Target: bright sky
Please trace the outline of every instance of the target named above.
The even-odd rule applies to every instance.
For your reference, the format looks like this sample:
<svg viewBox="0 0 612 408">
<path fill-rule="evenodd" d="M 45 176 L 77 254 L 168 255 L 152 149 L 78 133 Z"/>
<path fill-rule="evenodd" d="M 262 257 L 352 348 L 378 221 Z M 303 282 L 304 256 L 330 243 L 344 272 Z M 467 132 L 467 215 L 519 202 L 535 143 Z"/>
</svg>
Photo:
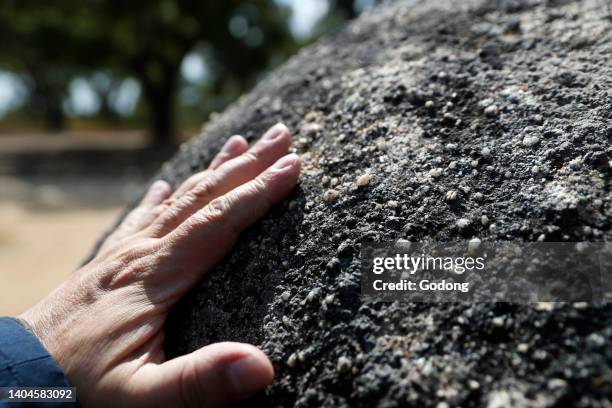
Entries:
<svg viewBox="0 0 612 408">
<path fill-rule="evenodd" d="M 0 119 L 8 111 L 22 104 L 23 103 L 26 90 L 23 84 L 16 75 L 6 72 L 0 71 Z"/>
<path fill-rule="evenodd" d="M 274 0 L 279 4 L 291 6 L 292 12 L 292 17 L 290 22 L 292 31 L 295 36 L 299 38 L 306 37 L 317 22 L 317 21 L 327 13 L 329 5 L 327 0 Z"/>
<path fill-rule="evenodd" d="M 279 4 L 287 5 L 292 8 L 291 29 L 295 37 L 302 38 L 307 36 L 319 19 L 327 13 L 329 5 L 327 0 L 274 0 Z M 78 77 L 70 84 L 70 97 L 66 104 L 68 112 L 79 115 L 93 113 L 99 108 L 100 102 L 98 97 L 87 80 Z M 19 78 L 12 74 L 0 71 L 0 118 L 9 111 L 23 104 L 25 93 L 25 86 Z M 140 94 L 140 87 L 134 79 L 127 79 L 121 85 L 116 97 L 116 109 L 129 115 L 134 109 Z M 199 54 L 193 53 L 186 56 L 180 69 L 184 79 L 195 84 L 202 82 L 206 78 L 207 70 L 205 61 Z M 368 0 L 358 1 L 367 4 Z"/>
</svg>

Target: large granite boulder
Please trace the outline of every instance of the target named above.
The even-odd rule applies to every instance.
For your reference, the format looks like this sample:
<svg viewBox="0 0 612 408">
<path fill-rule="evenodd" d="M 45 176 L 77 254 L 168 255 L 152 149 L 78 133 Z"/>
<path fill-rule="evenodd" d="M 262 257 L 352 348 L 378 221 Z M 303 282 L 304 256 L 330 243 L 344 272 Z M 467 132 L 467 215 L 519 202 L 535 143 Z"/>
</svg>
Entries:
<svg viewBox="0 0 612 408">
<path fill-rule="evenodd" d="M 351 23 L 344 31 L 302 51 L 213 121 L 161 169 L 160 176 L 176 186 L 192 173 L 205 168 L 226 138 L 237 133 L 253 140 L 276 121 L 284 121 L 294 132 L 294 148 L 302 157 L 304 170 L 294 194 L 243 235 L 235 248 L 172 313 L 167 327 L 167 355 L 176 356 L 213 342 L 228 340 L 251 342 L 263 348 L 275 363 L 277 379 L 267 391 L 247 402 L 245 406 L 438 406 L 612 406 L 612 307 L 605 302 L 519 305 L 504 303 L 454 304 L 397 303 L 365 303 L 360 300 L 360 245 L 361 240 L 428 239 L 443 241 L 467 239 L 526 241 L 600 241 L 612 239 L 611 163 L 612 111 L 612 17 L 605 0 L 511 0 L 411 1 L 388 2 Z"/>
</svg>

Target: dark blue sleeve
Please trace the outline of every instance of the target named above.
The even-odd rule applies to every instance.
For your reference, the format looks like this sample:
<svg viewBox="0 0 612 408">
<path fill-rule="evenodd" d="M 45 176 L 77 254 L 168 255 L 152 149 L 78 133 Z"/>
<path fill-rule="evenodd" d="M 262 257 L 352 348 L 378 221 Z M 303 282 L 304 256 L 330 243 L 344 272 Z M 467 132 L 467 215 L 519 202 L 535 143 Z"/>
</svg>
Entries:
<svg viewBox="0 0 612 408">
<path fill-rule="evenodd" d="M 63 371 L 55 362 L 40 341 L 28 330 L 15 320 L 10 318 L 0 318 L 0 387 L 67 387 L 71 386 Z M 75 407 L 76 403 L 42 403 L 38 404 L 28 403 L 9 403 L 0 401 L 0 408 L 40 405 L 46 407 Z"/>
</svg>

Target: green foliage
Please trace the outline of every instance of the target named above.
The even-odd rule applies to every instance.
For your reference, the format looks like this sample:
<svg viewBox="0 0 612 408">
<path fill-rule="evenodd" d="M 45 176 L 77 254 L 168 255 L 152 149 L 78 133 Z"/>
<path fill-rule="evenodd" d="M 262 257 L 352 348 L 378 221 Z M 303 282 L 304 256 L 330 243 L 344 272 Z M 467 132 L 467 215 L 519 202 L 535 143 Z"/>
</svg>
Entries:
<svg viewBox="0 0 612 408">
<path fill-rule="evenodd" d="M 30 88 L 29 113 L 43 117 L 50 128 L 60 128 L 64 122 L 64 104 L 70 82 L 77 77 L 89 78 L 101 101 L 100 117 L 117 120 L 118 116 L 109 102 L 121 79 L 132 77 L 139 81 L 154 141 L 161 143 L 169 141 L 175 127 L 175 101 L 180 90 L 197 95 L 196 103 L 180 115 L 182 121 L 188 116 L 203 120 L 214 110 L 221 109 L 249 87 L 266 71 L 296 51 L 299 45 L 291 35 L 288 25 L 290 10 L 273 0 L 155 0 L 52 0 L 0 0 L 0 68 L 21 74 Z M 181 81 L 180 66 L 186 54 L 196 52 L 204 57 L 208 70 L 206 80 L 198 84 L 187 84 Z M 328 26 L 353 15 L 352 0 L 335 0 L 330 18 L 326 20 Z"/>
<path fill-rule="evenodd" d="M 23 2 L 6 0 L 1 2 L 0 11 L 0 37 L 2 41 L 0 48 L 0 68 L 7 69 L 24 75 L 30 88 L 30 110 L 36 115 L 45 116 L 50 128 L 60 128 L 63 123 L 62 102 L 66 95 L 67 85 L 71 78 L 79 72 L 92 67 L 90 58 L 82 58 L 81 51 L 89 49 L 85 46 L 94 43 L 96 30 L 77 14 L 78 1 L 64 1 L 55 3 L 37 0 Z"/>
</svg>

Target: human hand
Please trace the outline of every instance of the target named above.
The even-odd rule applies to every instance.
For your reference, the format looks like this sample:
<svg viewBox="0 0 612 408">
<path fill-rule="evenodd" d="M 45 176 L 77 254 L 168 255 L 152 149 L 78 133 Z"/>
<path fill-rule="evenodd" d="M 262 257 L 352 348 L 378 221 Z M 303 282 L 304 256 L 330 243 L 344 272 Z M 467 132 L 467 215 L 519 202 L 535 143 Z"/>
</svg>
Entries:
<svg viewBox="0 0 612 408">
<path fill-rule="evenodd" d="M 242 231 L 267 212 L 272 205 L 280 201 L 295 187 L 300 171 L 300 160 L 295 154 L 286 155 L 290 142 L 290 133 L 283 124 L 272 127 L 250 150 L 245 139 L 239 136 L 230 138 L 207 170 L 189 177 L 173 194 L 168 183 L 159 180 L 152 185 L 140 204 L 107 239 L 94 259 L 71 275 L 60 287 L 20 317 L 27 322 L 75 387 L 82 406 L 163 406 L 219 406 L 244 398 L 269 384 L 273 378 L 273 367 L 264 353 L 252 345 L 229 342 L 208 345 L 190 354 L 166 361 L 163 350 L 164 324 L 170 309 L 209 270 L 223 258 Z"/>
</svg>

